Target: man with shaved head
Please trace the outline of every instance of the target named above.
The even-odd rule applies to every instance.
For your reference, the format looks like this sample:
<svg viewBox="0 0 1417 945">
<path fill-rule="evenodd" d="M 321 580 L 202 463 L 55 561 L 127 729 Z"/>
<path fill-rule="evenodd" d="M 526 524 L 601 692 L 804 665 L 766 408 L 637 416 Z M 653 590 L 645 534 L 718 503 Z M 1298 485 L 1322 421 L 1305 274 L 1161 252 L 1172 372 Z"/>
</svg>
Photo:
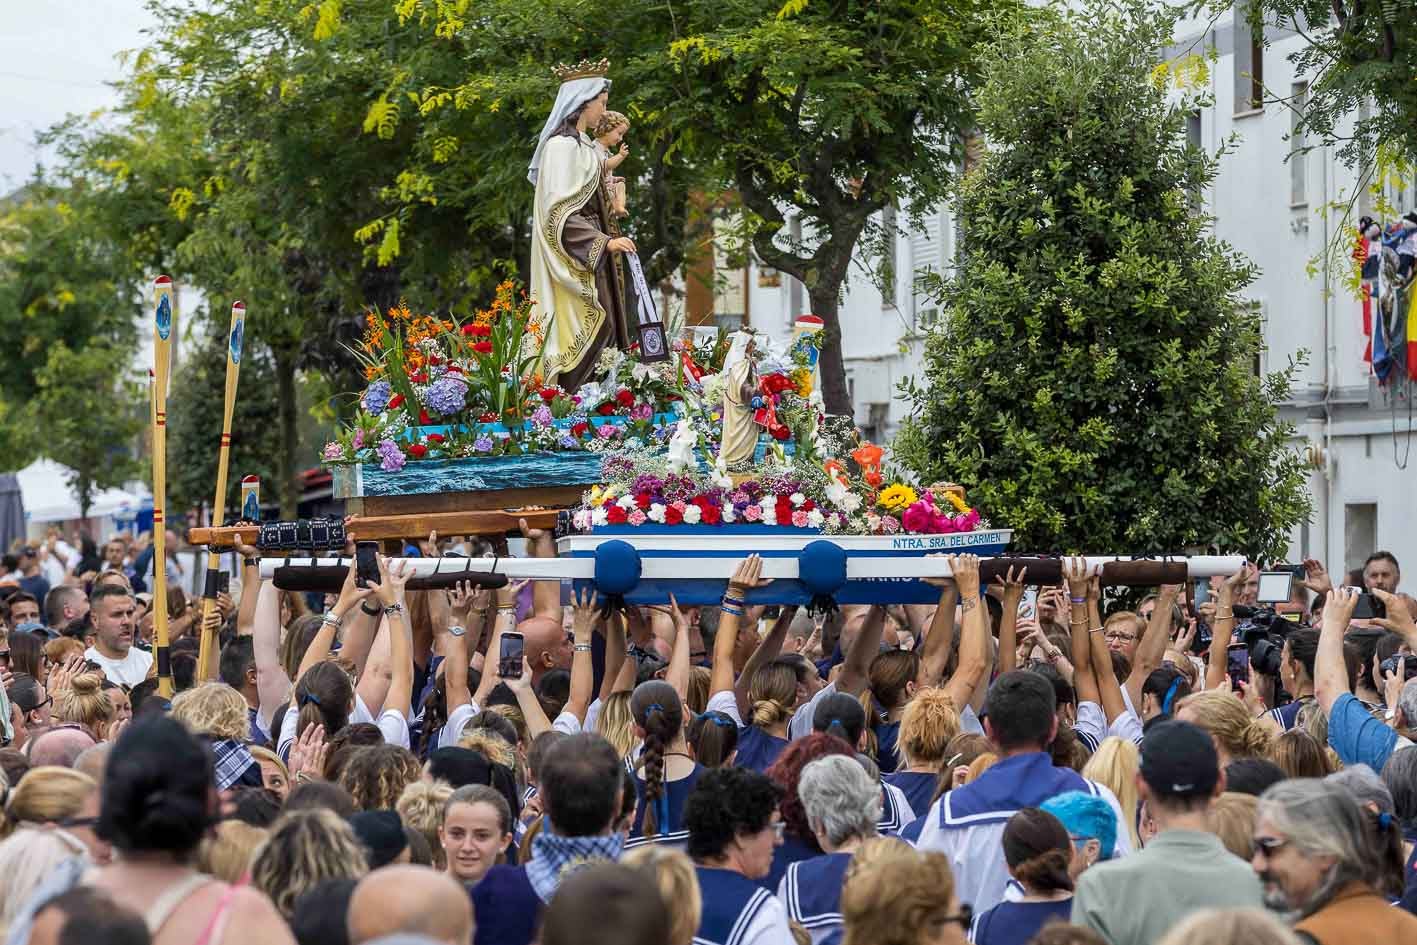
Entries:
<svg viewBox="0 0 1417 945">
<path fill-rule="evenodd" d="M 93 738 L 85 731 L 77 726 L 63 725 L 50 729 L 32 738 L 25 746 L 32 767 L 51 765 L 72 768 L 81 754 L 96 744 Z"/>
<path fill-rule="evenodd" d="M 447 875 L 424 866 L 394 865 L 375 870 L 359 881 L 350 900 L 347 923 L 350 945 L 363 945 L 381 938 L 402 933 L 422 936 L 447 945 L 469 945 L 474 931 L 474 919 L 470 897 L 464 889 Z"/>
<path fill-rule="evenodd" d="M 524 635 L 525 656 L 530 667 L 533 685 L 539 685 L 542 677 L 552 669 L 571 669 L 574 651 L 572 636 L 564 628 L 559 581 L 539 581 L 533 583 L 533 612 L 517 624 L 516 631 Z M 545 530 L 529 528 L 524 518 L 519 524 L 532 557 L 556 557 L 555 545 L 551 534 Z"/>
</svg>

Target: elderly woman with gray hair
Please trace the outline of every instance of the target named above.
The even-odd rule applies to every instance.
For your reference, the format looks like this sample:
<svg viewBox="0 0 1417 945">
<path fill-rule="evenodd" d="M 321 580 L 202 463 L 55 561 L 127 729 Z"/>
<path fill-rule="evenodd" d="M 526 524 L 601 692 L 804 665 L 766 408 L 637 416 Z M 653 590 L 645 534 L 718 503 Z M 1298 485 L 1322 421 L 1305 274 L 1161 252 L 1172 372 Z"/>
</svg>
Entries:
<svg viewBox="0 0 1417 945">
<path fill-rule="evenodd" d="M 1291 779 L 1272 786 L 1258 800 L 1251 865 L 1263 883 L 1266 906 L 1289 915 L 1300 938 L 1325 945 L 1351 945 L 1387 941 L 1417 942 L 1417 917 L 1390 905 L 1402 888 L 1402 852 L 1400 827 L 1391 813 L 1376 813 L 1359 802 L 1350 788 L 1316 779 Z"/>
<path fill-rule="evenodd" d="M 853 854 L 863 841 L 875 836 L 882 808 L 882 794 L 879 782 L 868 774 L 857 760 L 847 755 L 830 755 L 811 762 L 802 769 L 798 785 L 798 793 L 809 824 L 824 854 L 790 864 L 777 892 L 791 919 L 811 934 L 813 945 L 838 942 L 843 932 L 839 898 Z"/>
<path fill-rule="evenodd" d="M 1402 832 L 1405 861 L 1405 886 L 1400 905 L 1409 912 L 1417 914 L 1417 751 L 1401 751 L 1395 753 L 1384 766 L 1381 777 L 1388 789 L 1393 803 L 1393 810 Z"/>
</svg>

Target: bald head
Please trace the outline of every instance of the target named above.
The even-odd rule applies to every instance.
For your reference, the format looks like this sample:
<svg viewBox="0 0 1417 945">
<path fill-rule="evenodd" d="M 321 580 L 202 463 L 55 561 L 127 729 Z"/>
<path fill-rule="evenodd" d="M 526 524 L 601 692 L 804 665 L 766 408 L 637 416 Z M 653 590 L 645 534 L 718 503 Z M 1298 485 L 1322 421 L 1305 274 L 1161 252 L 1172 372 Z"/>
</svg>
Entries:
<svg viewBox="0 0 1417 945">
<path fill-rule="evenodd" d="M 573 648 L 560 621 L 547 617 L 533 616 L 519 623 L 516 628 L 525 638 L 525 654 L 532 671 L 533 677 L 538 679 L 547 671 L 555 668 L 570 669 L 572 660 Z"/>
<path fill-rule="evenodd" d="M 397 865 L 374 870 L 358 883 L 350 900 L 347 921 L 350 945 L 362 945 L 383 937 L 402 933 L 422 936 L 447 945 L 470 945 L 474 929 L 471 900 L 466 890 L 448 876 L 425 866 Z"/>
<path fill-rule="evenodd" d="M 75 770 L 87 775 L 102 787 L 104 779 L 104 773 L 106 765 L 112 746 L 112 742 L 101 742 L 84 750 L 79 754 L 74 763 Z"/>
<path fill-rule="evenodd" d="M 93 738 L 81 728 L 62 727 L 46 731 L 30 741 L 27 746 L 31 767 L 50 765 L 72 768 L 78 758 L 82 753 L 96 744 Z"/>
</svg>

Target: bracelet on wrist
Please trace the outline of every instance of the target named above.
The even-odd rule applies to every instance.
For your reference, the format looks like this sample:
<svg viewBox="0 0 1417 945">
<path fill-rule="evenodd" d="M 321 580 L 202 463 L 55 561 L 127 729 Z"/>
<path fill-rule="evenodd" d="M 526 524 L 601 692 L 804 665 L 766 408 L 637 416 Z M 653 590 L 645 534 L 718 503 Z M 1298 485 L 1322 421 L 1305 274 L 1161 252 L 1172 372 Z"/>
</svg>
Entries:
<svg viewBox="0 0 1417 945">
<path fill-rule="evenodd" d="M 1105 629 L 1101 626 L 1090 628 L 1089 633 L 1100 633 Z"/>
<path fill-rule="evenodd" d="M 1223 613 L 1217 612 L 1215 615 L 1215 619 L 1231 619 L 1235 616 L 1233 610 Z"/>
<path fill-rule="evenodd" d="M 573 652 L 584 652 L 588 653 L 592 651 L 592 645 L 588 643 L 577 643 L 573 645 Z"/>
<path fill-rule="evenodd" d="M 260 562 L 260 558 L 255 556 L 244 556 L 243 559 L 244 565 L 248 567 L 259 567 Z"/>
<path fill-rule="evenodd" d="M 360 608 L 363 613 L 369 616 L 377 616 L 381 613 L 379 605 L 371 607 L 368 601 L 361 601 Z"/>
<path fill-rule="evenodd" d="M 402 603 L 396 601 L 383 607 L 383 613 L 387 616 L 403 615 L 404 611 L 404 607 Z"/>
<path fill-rule="evenodd" d="M 1071 597 L 1070 599 L 1072 604 L 1077 605 L 1081 605 L 1086 603 L 1086 597 Z"/>
<path fill-rule="evenodd" d="M 464 626 L 454 624 L 447 627 L 447 631 L 451 636 L 458 637 L 463 637 L 467 632 Z"/>
<path fill-rule="evenodd" d="M 327 611 L 321 615 L 321 621 L 322 625 L 327 625 L 338 630 L 342 624 L 343 617 L 331 611 Z"/>
</svg>

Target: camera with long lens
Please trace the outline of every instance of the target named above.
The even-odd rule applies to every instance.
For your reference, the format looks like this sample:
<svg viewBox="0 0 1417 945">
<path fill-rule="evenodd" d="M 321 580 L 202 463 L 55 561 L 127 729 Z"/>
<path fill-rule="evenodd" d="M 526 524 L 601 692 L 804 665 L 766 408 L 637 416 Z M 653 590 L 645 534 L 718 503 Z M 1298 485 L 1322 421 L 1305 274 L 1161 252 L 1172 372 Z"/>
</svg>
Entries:
<svg viewBox="0 0 1417 945">
<path fill-rule="evenodd" d="M 313 553 L 344 549 L 346 545 L 346 533 L 343 520 L 335 517 L 324 519 L 306 519 L 261 523 L 255 547 L 263 551 L 274 550 Z"/>
</svg>

